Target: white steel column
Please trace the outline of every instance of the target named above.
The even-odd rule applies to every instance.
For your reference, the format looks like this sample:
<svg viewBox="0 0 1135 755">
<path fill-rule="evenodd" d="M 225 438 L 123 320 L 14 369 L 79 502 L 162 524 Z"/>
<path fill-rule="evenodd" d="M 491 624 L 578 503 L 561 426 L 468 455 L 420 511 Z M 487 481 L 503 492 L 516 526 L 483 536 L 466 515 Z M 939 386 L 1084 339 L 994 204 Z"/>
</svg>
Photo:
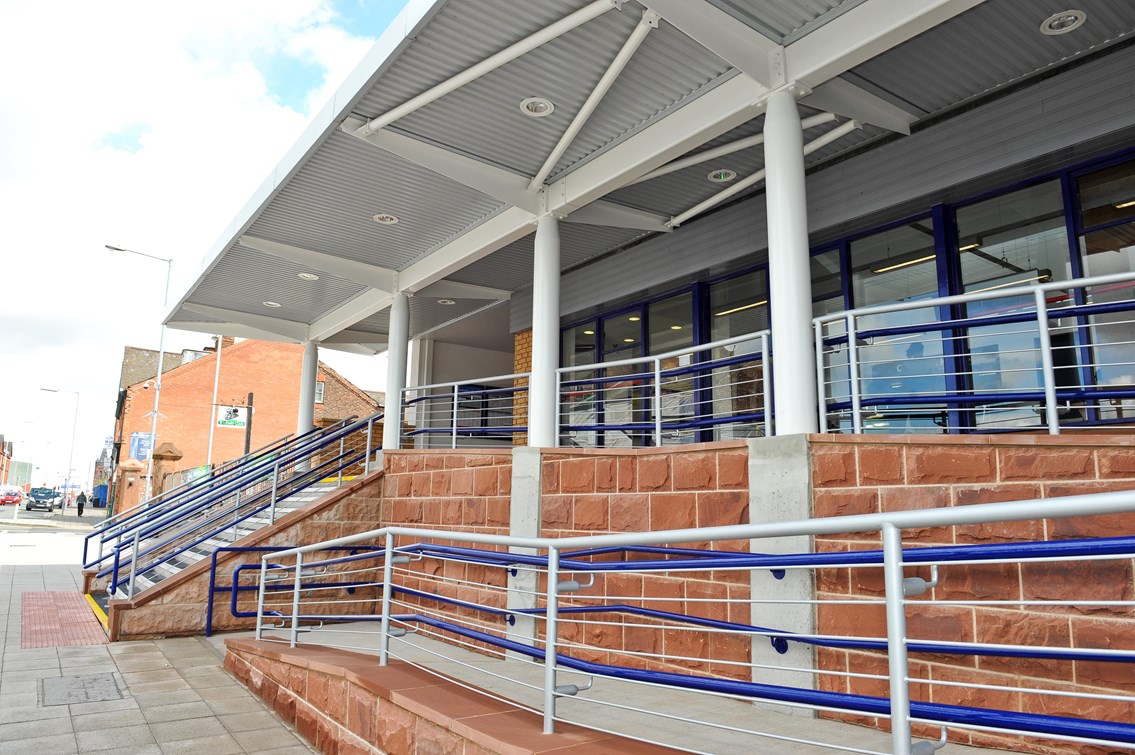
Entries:
<svg viewBox="0 0 1135 755">
<path fill-rule="evenodd" d="M 296 434 L 297 436 L 307 432 L 314 427 L 314 409 L 317 378 L 318 352 L 318 343 L 314 341 L 305 341 L 301 371 L 301 382 Z"/>
<path fill-rule="evenodd" d="M 772 93 L 768 98 L 764 129 L 768 239 L 769 278 L 775 429 L 777 435 L 817 432 L 815 354 L 812 342 L 811 315 L 811 294 L 803 135 L 795 94 L 790 87 Z"/>
<path fill-rule="evenodd" d="M 403 393 L 406 381 L 409 328 L 408 295 L 402 292 L 393 293 L 389 319 L 388 335 L 386 401 L 384 415 L 382 449 L 400 449 L 400 437 Z"/>
<path fill-rule="evenodd" d="M 560 262 L 560 237 L 557 217 L 548 213 L 538 218 L 534 244 L 532 324 L 532 362 L 528 393 L 528 445 L 536 447 L 554 447 L 557 423 L 556 412 L 556 372 L 559 362 Z"/>
</svg>

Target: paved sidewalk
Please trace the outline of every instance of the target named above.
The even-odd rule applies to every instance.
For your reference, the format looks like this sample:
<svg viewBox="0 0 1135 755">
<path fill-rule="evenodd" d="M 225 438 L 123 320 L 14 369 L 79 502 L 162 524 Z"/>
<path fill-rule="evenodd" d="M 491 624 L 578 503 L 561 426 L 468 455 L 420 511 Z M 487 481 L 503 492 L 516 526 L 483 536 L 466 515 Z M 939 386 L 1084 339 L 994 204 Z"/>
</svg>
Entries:
<svg viewBox="0 0 1135 755">
<path fill-rule="evenodd" d="M 256 698 L 224 671 L 215 648 L 198 638 L 186 638 L 61 647 L 21 648 L 24 593 L 78 592 L 81 578 L 77 566 L 0 566 L 0 571 L 0 628 L 3 642 L 0 654 L 0 752 L 64 755 L 96 752 L 111 755 L 264 753 L 274 755 L 310 755 L 313 751 Z M 43 601 L 42 595 L 28 600 Z"/>
</svg>

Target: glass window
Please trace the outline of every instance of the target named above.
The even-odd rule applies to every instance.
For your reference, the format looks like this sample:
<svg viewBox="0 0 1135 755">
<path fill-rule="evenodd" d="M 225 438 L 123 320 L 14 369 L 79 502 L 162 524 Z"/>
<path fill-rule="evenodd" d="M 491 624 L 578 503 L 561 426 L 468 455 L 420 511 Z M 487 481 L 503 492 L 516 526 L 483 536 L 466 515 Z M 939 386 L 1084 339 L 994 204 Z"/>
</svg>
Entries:
<svg viewBox="0 0 1135 755">
<path fill-rule="evenodd" d="M 935 296 L 938 292 L 935 257 L 933 220 L 926 218 L 853 241 L 850 246 L 854 306 L 858 308 L 881 304 Z"/>
<path fill-rule="evenodd" d="M 603 318 L 601 322 L 602 332 L 602 349 L 604 356 L 603 361 L 626 358 L 639 355 L 642 347 L 642 311 L 637 309 L 628 312 Z M 607 356 L 613 352 L 622 350 L 628 350 L 628 354 Z"/>
<path fill-rule="evenodd" d="M 752 437 L 762 432 L 764 404 L 764 358 L 761 341 L 756 339 L 714 349 L 712 355 L 716 366 L 710 371 L 711 401 L 710 414 L 722 423 L 713 428 L 713 440 Z M 765 330 L 769 327 L 767 277 L 766 270 L 757 270 L 710 286 L 710 339 L 715 341 Z"/>
<path fill-rule="evenodd" d="M 710 340 L 715 341 L 764 330 L 769 327 L 768 310 L 767 273 L 762 269 L 713 284 L 710 288 Z"/>
<path fill-rule="evenodd" d="M 1096 383 L 1103 388 L 1129 388 L 1135 385 L 1135 283 L 1127 281 L 1113 283 L 1085 288 L 1086 302 L 1092 304 L 1111 304 L 1115 311 L 1092 315 L 1089 319 L 1093 349 L 1093 364 Z M 1135 223 L 1127 223 L 1086 234 L 1080 240 L 1080 248 L 1085 262 L 1086 274 L 1092 276 L 1135 271 Z M 1116 421 L 1135 416 L 1135 399 L 1112 398 L 1100 402 L 1100 418 Z"/>
<path fill-rule="evenodd" d="M 659 354 L 687 347 L 693 345 L 693 328 L 692 293 L 685 293 L 649 304 L 647 309 L 649 328 L 649 354 Z"/>
<path fill-rule="evenodd" d="M 315 388 L 314 403 L 324 403 L 324 390 L 325 386 L 324 382 L 317 382 Z"/>
<path fill-rule="evenodd" d="M 593 321 L 563 331 L 561 366 L 573 366 L 593 364 L 597 362 L 596 353 L 596 337 L 597 323 Z"/>
<path fill-rule="evenodd" d="M 811 285 L 814 317 L 844 310 L 840 249 L 832 249 L 810 257 Z"/>
<path fill-rule="evenodd" d="M 1082 214 L 1081 219 L 1084 227 L 1091 227 L 1128 218 L 1135 218 L 1135 161 L 1130 161 L 1083 176 L 1077 181 Z"/>
<path fill-rule="evenodd" d="M 958 252 L 964 292 L 974 292 L 1070 278 L 1064 207 L 1059 181 L 1051 181 L 958 209 L 957 216 L 959 239 Z"/>
</svg>

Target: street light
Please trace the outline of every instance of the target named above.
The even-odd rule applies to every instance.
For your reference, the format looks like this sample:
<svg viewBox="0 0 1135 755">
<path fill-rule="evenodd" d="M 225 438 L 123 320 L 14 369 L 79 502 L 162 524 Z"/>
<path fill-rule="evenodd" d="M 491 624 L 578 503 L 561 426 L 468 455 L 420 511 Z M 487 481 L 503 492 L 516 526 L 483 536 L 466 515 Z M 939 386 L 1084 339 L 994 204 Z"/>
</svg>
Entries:
<svg viewBox="0 0 1135 755">
<path fill-rule="evenodd" d="M 73 454 L 77 429 L 77 417 L 80 392 L 61 389 L 45 388 L 41 387 L 40 391 L 55 393 L 72 393 L 75 397 L 75 403 L 72 434 L 67 469 L 67 473 L 65 477 L 63 505 L 65 506 L 67 493 L 70 487 L 71 475 L 71 467 L 73 460 Z"/>
<path fill-rule="evenodd" d="M 151 417 L 150 446 L 150 451 L 147 461 L 147 472 L 145 485 L 144 500 L 150 500 L 152 487 L 153 459 L 154 452 L 157 448 L 156 437 L 159 403 L 163 371 L 165 323 L 162 319 L 159 341 L 157 373 L 155 383 L 154 398 Z M 146 253 L 107 244 L 105 248 L 109 250 L 130 253 L 167 263 L 167 271 L 163 301 L 163 319 L 165 309 L 168 305 L 168 297 L 173 260 Z"/>
</svg>

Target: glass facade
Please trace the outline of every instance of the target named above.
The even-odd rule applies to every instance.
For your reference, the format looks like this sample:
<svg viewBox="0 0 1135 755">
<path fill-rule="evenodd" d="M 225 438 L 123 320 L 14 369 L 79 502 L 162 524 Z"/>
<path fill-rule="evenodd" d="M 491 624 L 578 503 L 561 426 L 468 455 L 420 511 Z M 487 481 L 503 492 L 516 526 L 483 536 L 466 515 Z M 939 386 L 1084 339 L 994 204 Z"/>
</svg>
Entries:
<svg viewBox="0 0 1135 755">
<path fill-rule="evenodd" d="M 888 312 L 858 319 L 856 347 L 861 401 L 867 409 L 864 432 L 958 432 L 1036 428 L 1045 414 L 1037 299 L 1031 295 L 983 299 L 991 292 L 1012 287 L 1047 285 L 1046 309 L 1055 383 L 1064 398 L 1060 416 L 1096 422 L 1135 417 L 1135 398 L 1093 399 L 1091 391 L 1105 386 L 1135 389 L 1135 318 L 1126 303 L 1135 299 L 1135 284 L 1129 281 L 1063 289 L 1051 284 L 1082 278 L 1135 272 L 1135 160 L 1127 159 L 1063 170 L 969 200 L 928 207 L 924 213 L 815 248 L 810 259 L 814 317 L 855 309 L 962 294 L 980 294 L 982 301 Z M 761 264 L 734 274 L 687 284 L 668 294 L 564 330 L 564 365 L 577 365 L 658 354 L 766 330 L 770 325 L 767 265 Z M 756 339 L 713 349 L 695 359 L 717 365 L 675 382 L 674 399 L 663 398 L 662 414 L 667 423 L 691 416 L 725 418 L 707 430 L 683 431 L 683 441 L 749 437 L 760 429 L 754 418 L 764 411 L 764 358 Z M 629 380 L 620 395 L 613 392 L 604 423 L 613 426 L 652 421 L 652 396 Z M 847 347 L 825 351 L 828 400 L 850 397 Z M 830 322 L 824 336 L 838 339 L 845 332 L 843 323 Z M 637 366 L 605 369 L 607 376 L 634 376 Z M 1058 309 L 1093 306 L 1062 318 Z M 664 367 L 679 370 L 689 365 L 676 358 Z M 830 429 L 848 429 L 840 422 Z"/>
</svg>

